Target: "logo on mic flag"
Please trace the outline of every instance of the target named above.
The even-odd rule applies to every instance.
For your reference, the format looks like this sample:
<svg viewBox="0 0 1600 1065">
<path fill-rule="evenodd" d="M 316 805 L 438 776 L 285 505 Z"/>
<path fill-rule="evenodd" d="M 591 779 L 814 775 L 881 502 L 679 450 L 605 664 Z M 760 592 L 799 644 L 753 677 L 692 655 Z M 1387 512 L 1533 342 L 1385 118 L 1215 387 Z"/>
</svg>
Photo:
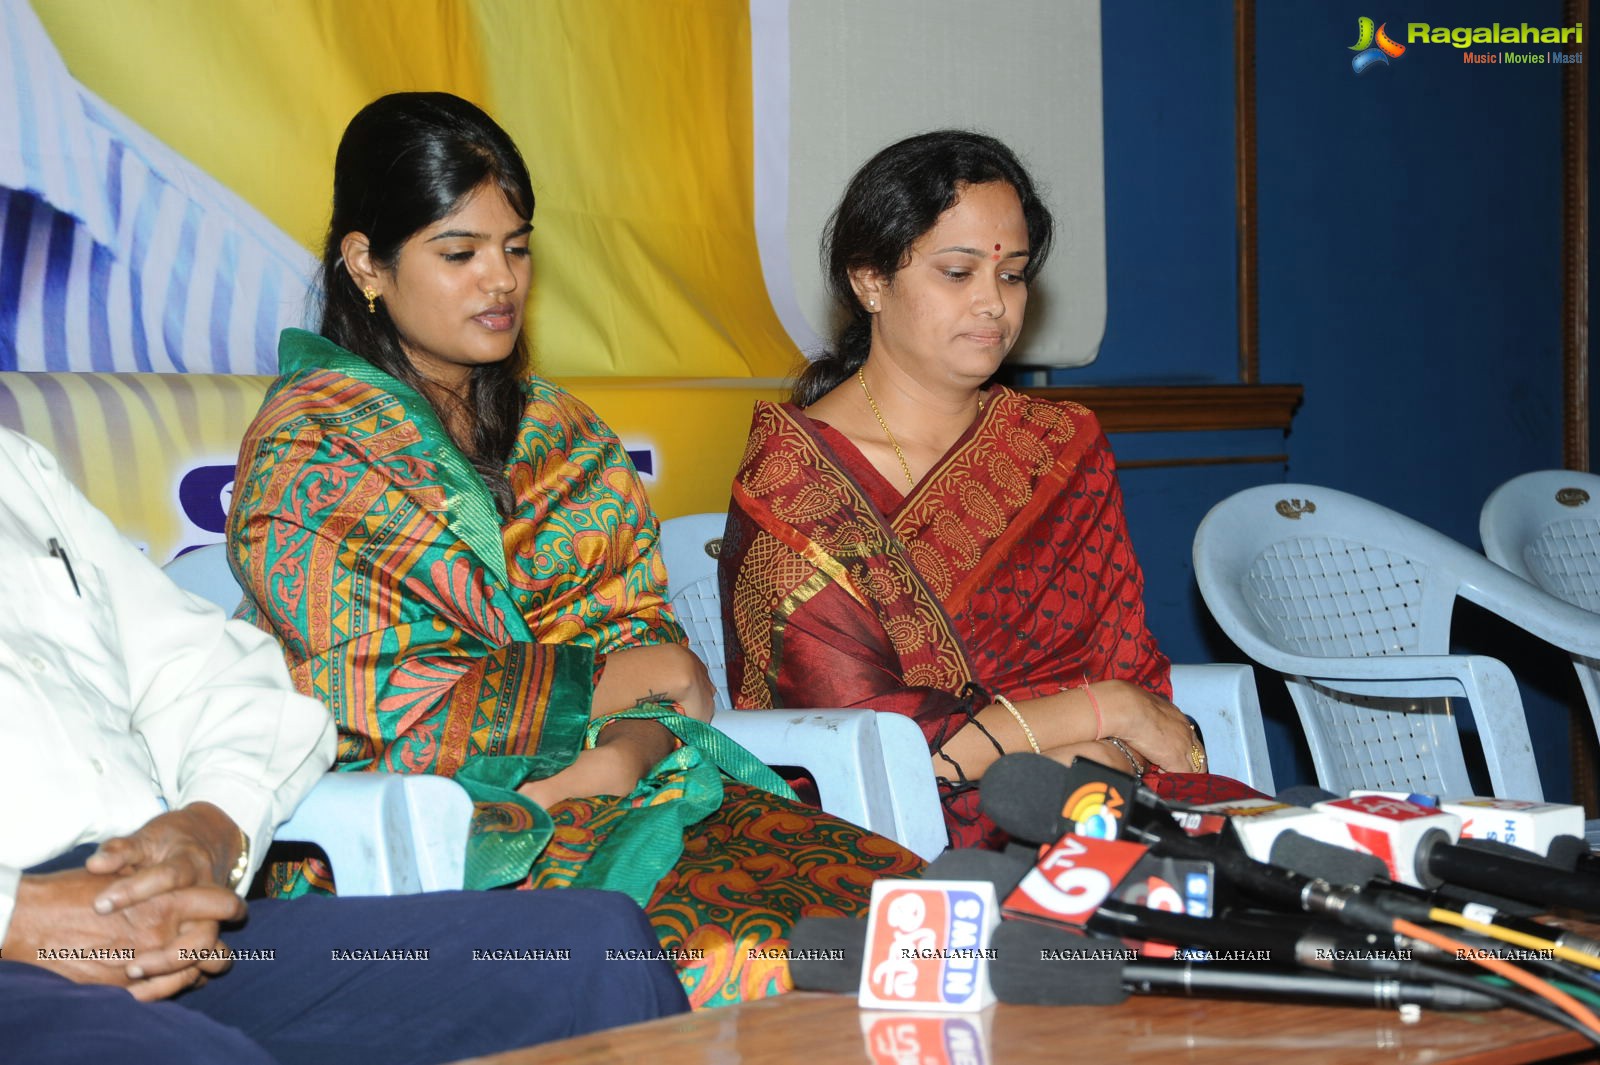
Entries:
<svg viewBox="0 0 1600 1065">
<path fill-rule="evenodd" d="M 1141 844 L 1069 834 L 1047 849 L 1033 869 L 1029 871 L 1005 901 L 1005 915 L 1082 927 L 1148 850 Z"/>
<path fill-rule="evenodd" d="M 1073 821 L 1076 835 L 1112 841 L 1120 837 L 1122 819 L 1125 813 L 1125 800 L 1121 793 L 1107 781 L 1097 780 L 1081 786 L 1069 795 L 1062 805 L 1061 817 Z"/>
<path fill-rule="evenodd" d="M 877 881 L 873 884 L 865 962 L 862 971 L 859 999 L 861 1005 L 884 1008 L 916 1007 L 935 1010 L 978 1010 L 994 1002 L 987 975 L 989 937 L 1000 918 L 993 884 L 985 881 Z"/>
</svg>

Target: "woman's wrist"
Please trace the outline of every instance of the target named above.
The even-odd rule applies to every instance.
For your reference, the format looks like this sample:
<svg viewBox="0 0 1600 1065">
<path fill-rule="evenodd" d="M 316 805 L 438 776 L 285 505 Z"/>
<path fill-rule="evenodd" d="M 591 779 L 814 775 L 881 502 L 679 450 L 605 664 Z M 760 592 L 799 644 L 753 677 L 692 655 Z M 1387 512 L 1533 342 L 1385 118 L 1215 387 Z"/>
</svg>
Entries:
<svg viewBox="0 0 1600 1065">
<path fill-rule="evenodd" d="M 1148 766 L 1126 742 L 1119 737 L 1114 736 L 1102 737 L 1100 742 L 1107 746 L 1128 763 L 1130 772 L 1136 779 L 1142 777 Z"/>
<path fill-rule="evenodd" d="M 660 722 L 647 719 L 630 719 L 624 718 L 608 723 L 596 738 L 595 749 L 608 751 L 610 758 L 618 759 L 619 768 L 632 774 L 635 782 L 643 777 L 659 762 L 677 747 L 676 737 Z"/>
</svg>

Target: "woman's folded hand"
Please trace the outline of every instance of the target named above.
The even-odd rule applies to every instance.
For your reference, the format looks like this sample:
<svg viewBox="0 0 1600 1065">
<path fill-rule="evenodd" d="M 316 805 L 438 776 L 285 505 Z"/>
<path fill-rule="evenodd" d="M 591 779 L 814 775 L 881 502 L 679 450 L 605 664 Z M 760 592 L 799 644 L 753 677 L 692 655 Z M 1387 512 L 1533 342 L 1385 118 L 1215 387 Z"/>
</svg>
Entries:
<svg viewBox="0 0 1600 1065">
<path fill-rule="evenodd" d="M 563 799 L 587 797 L 628 795 L 654 766 L 674 750 L 677 740 L 667 728 L 655 720 L 625 720 L 609 723 L 602 731 L 595 747 L 581 751 L 573 763 L 561 771 L 543 780 L 525 782 L 517 788 L 520 793 L 547 808 Z"/>
<path fill-rule="evenodd" d="M 1182 712 L 1170 701 L 1130 682 L 1114 680 L 1095 683 L 1093 687 L 1104 708 L 1107 734 L 1119 737 L 1156 765 L 1173 772 L 1189 772 L 1195 770 L 1190 758 L 1191 747 L 1199 742 Z"/>
</svg>

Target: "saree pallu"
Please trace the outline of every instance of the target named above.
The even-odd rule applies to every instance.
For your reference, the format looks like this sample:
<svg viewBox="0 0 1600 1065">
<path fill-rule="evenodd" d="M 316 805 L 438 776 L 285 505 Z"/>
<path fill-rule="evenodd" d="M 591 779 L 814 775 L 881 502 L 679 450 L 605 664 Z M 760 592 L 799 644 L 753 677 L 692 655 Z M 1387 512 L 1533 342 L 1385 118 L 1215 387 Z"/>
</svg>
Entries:
<svg viewBox="0 0 1600 1065">
<path fill-rule="evenodd" d="M 767 957 L 799 916 L 863 914 L 873 878 L 915 871 L 921 862 L 895 845 L 758 787 L 729 782 L 719 771 L 731 755 L 727 738 L 658 706 L 651 712 L 687 741 L 629 796 L 563 801 L 547 812 L 515 791 L 517 784 L 558 772 L 596 739 L 589 709 L 604 655 L 632 647 L 687 640 L 664 600 L 665 570 L 657 549 L 658 528 L 636 474 L 616 436 L 581 402 L 548 382 L 530 377 L 516 446 L 506 468 L 515 498 L 514 512 L 503 522 L 488 491 L 420 395 L 321 337 L 291 329 L 280 344 L 281 369 L 242 445 L 229 531 L 230 562 L 246 593 L 240 613 L 279 638 L 297 688 L 327 704 L 339 728 L 338 769 L 436 773 L 458 778 L 475 800 L 467 870 L 468 887 L 620 886 L 644 905 L 697 1006 L 737 1000 L 786 987 L 786 968 Z M 276 895 L 331 889 L 327 867 L 309 860 L 275 868 L 270 885 Z M 651 874 L 640 880 L 641 847 Z"/>
<path fill-rule="evenodd" d="M 934 748 L 997 692 L 1017 700 L 1042 696 L 1087 682 L 1123 679 L 1170 698 L 1169 664 L 1145 624 L 1142 575 L 1129 541 L 1111 451 L 1092 412 L 1076 404 L 1041 401 L 1001 387 L 992 390 L 972 426 L 904 497 L 841 434 L 790 404 L 758 403 L 747 448 L 738 472 L 719 562 L 731 691 L 739 708 L 865 706 L 912 716 Z M 952 776 L 940 782 L 953 846 L 995 845 L 1002 837 L 976 809 L 976 795 Z M 1199 787 L 1174 781 L 1159 790 Z"/>
</svg>

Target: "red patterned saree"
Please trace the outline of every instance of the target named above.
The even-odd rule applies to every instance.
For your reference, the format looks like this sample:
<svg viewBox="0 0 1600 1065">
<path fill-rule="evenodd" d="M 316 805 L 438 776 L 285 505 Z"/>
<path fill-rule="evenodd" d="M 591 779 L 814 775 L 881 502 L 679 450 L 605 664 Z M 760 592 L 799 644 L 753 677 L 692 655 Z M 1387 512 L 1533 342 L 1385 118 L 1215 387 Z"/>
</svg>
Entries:
<svg viewBox="0 0 1600 1065">
<path fill-rule="evenodd" d="M 1124 679 L 1170 697 L 1169 665 L 1145 625 L 1141 573 L 1127 535 L 1112 455 L 1093 413 L 1076 404 L 1045 402 L 998 386 L 971 427 L 910 493 L 903 496 L 838 432 L 789 404 L 759 403 L 738 475 L 719 564 L 728 641 L 730 690 L 739 707 L 864 706 L 906 714 L 918 722 L 934 749 L 997 691 L 1018 699 L 1046 695 L 1089 680 Z M 942 778 L 947 823 L 955 846 L 995 843 L 998 830 L 976 811 L 976 793 Z"/>
<path fill-rule="evenodd" d="M 686 742 L 629 796 L 568 800 L 544 811 L 514 789 L 566 767 L 596 735 L 589 711 L 600 656 L 631 646 L 686 640 L 664 597 L 666 572 L 656 547 L 658 528 L 636 473 L 617 438 L 589 408 L 549 382 L 528 378 L 519 437 L 507 466 L 516 508 L 503 522 L 485 485 L 451 441 L 423 396 L 319 336 L 290 329 L 280 345 L 280 376 L 244 439 L 229 526 L 230 561 L 246 592 L 242 614 L 279 638 L 297 688 L 324 701 L 339 726 L 338 769 L 436 773 L 460 780 L 476 801 L 466 886 L 621 887 L 642 903 L 697 1007 L 760 996 L 788 987 L 783 940 L 799 915 L 857 915 L 866 912 L 872 879 L 915 871 L 922 863 L 892 842 L 780 796 L 787 786 L 757 763 L 738 782 L 720 773 L 734 762 L 726 738 L 706 727 L 697 740 L 675 713 L 662 717 Z M 326 867 L 309 862 L 280 868 L 274 890 L 285 895 L 329 887 Z"/>
</svg>

